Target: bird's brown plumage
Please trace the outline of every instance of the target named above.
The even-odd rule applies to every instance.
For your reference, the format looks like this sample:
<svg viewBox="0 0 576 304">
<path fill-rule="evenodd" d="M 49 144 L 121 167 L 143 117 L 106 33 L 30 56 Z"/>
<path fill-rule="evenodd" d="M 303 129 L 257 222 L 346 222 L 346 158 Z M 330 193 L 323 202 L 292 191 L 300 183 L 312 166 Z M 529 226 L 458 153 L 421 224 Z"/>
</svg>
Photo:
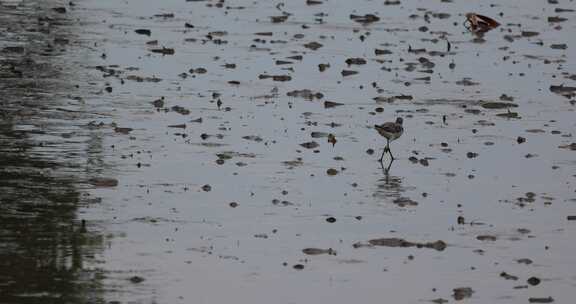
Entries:
<svg viewBox="0 0 576 304">
<path fill-rule="evenodd" d="M 404 130 L 402 125 L 403 121 L 401 117 L 397 118 L 396 122 L 387 122 L 380 125 L 375 125 L 374 127 L 378 132 L 380 135 L 384 137 L 390 141 L 394 140 L 400 137 L 402 134 Z"/>
</svg>

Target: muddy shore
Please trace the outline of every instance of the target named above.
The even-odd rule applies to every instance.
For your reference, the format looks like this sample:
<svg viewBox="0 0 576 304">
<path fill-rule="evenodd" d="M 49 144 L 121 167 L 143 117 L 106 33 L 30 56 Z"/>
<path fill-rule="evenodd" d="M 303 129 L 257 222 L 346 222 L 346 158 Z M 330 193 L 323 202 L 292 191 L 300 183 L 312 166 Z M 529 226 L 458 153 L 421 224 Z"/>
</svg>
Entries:
<svg viewBox="0 0 576 304">
<path fill-rule="evenodd" d="M 576 123 L 574 112 L 576 100 L 576 7 L 573 1 L 388 1 L 189 1 L 113 0 L 35 1 L 0 1 L 0 303 L 344 303 L 357 302 L 571 303 L 576 282 L 574 236 L 576 232 Z M 393 121 L 402 116 L 404 133 L 389 145 L 396 159 L 377 162 L 386 142 L 373 125 Z M 482 33 L 465 26 L 468 12 L 489 16 L 501 24 Z"/>
</svg>

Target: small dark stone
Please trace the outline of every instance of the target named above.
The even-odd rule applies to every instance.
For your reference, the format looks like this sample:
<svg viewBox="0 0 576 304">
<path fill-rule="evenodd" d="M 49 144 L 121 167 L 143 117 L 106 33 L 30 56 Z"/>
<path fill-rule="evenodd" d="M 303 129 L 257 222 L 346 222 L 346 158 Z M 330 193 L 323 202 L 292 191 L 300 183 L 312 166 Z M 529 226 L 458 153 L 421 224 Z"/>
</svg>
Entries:
<svg viewBox="0 0 576 304">
<path fill-rule="evenodd" d="M 513 275 L 511 275 L 505 272 L 503 272 L 500 274 L 500 278 L 501 277 L 507 280 L 518 280 L 518 277 Z"/>
<path fill-rule="evenodd" d="M 341 74 L 344 77 L 354 75 L 359 73 L 358 71 L 350 70 L 343 70 L 342 69 Z"/>
<path fill-rule="evenodd" d="M 374 55 L 388 55 L 393 53 L 389 50 L 381 49 L 375 49 L 374 53 L 376 54 Z"/>
<path fill-rule="evenodd" d="M 337 175 L 338 173 L 338 171 L 336 169 L 332 168 L 331 168 L 327 170 L 327 174 L 331 176 Z"/>
<path fill-rule="evenodd" d="M 340 103 L 329 101 L 325 101 L 324 103 L 324 107 L 326 108 L 330 108 L 343 105 L 344 104 Z"/>
<path fill-rule="evenodd" d="M 309 42 L 311 43 L 304 44 L 304 48 L 305 47 L 312 50 L 316 50 L 322 47 L 323 45 L 317 42 Z"/>
<path fill-rule="evenodd" d="M 176 105 L 171 107 L 171 110 L 182 115 L 189 115 L 191 111 L 181 106 Z"/>
<path fill-rule="evenodd" d="M 326 217 L 326 221 L 330 223 L 332 223 L 336 222 L 336 218 L 332 217 L 328 217 L 327 219 Z"/>
<path fill-rule="evenodd" d="M 526 258 L 520 258 L 522 259 L 518 259 L 517 262 L 521 264 L 525 264 L 528 265 L 533 263 L 534 262 L 530 259 Z"/>
<path fill-rule="evenodd" d="M 466 154 L 468 158 L 474 158 L 478 156 L 478 153 L 473 152 L 469 152 Z"/>
<path fill-rule="evenodd" d="M 296 264 L 292 267 L 296 270 L 302 270 L 304 269 L 304 265 L 302 264 Z"/>
<path fill-rule="evenodd" d="M 326 249 L 316 248 L 306 248 L 302 250 L 303 253 L 309 255 L 318 255 L 325 254 L 332 255 L 336 255 L 336 252 L 331 248 Z"/>
<path fill-rule="evenodd" d="M 474 291 L 472 288 L 468 287 L 459 287 L 461 288 L 457 288 L 453 289 L 453 298 L 457 301 L 464 300 L 462 299 L 470 298 L 474 292 Z"/>
<path fill-rule="evenodd" d="M 308 149 L 313 149 L 318 147 L 320 145 L 316 142 L 312 141 L 310 142 L 306 142 L 299 145 L 301 146 Z"/>
<path fill-rule="evenodd" d="M 138 276 L 134 276 L 129 279 L 130 281 L 131 282 L 136 284 L 144 281 L 146 280 L 142 277 Z"/>
<path fill-rule="evenodd" d="M 270 16 L 271 22 L 274 23 L 280 23 L 285 22 L 288 18 L 288 16 L 284 15 L 280 16 Z"/>
<path fill-rule="evenodd" d="M 486 109 L 505 109 L 513 107 L 518 107 L 518 105 L 513 103 L 501 102 L 485 102 L 481 104 L 482 107 Z"/>
<path fill-rule="evenodd" d="M 349 58 L 344 62 L 349 65 L 363 65 L 367 63 L 367 61 L 365 59 L 361 58 Z"/>
<path fill-rule="evenodd" d="M 52 10 L 58 13 L 59 13 L 63 14 L 67 12 L 66 8 L 64 7 L 54 7 L 56 8 L 52 8 Z"/>
<path fill-rule="evenodd" d="M 152 36 L 151 35 L 151 30 L 147 29 L 137 29 L 136 28 L 135 33 L 142 35 Z"/>
<path fill-rule="evenodd" d="M 530 297 L 529 299 L 529 303 L 550 303 L 554 302 L 554 299 L 552 297 L 542 298 L 538 298 Z"/>
<path fill-rule="evenodd" d="M 351 14 L 350 17 L 352 20 L 362 24 L 367 24 L 379 21 L 381 19 L 377 16 L 372 14 L 360 15 L 355 15 Z"/>
<path fill-rule="evenodd" d="M 477 239 L 481 241 L 496 241 L 497 239 L 497 237 L 496 236 L 488 235 L 480 235 L 476 237 L 478 238 Z"/>
<path fill-rule="evenodd" d="M 164 107 L 165 101 L 164 97 L 161 97 L 161 98 L 154 101 L 152 103 L 156 108 L 160 108 Z"/>
<path fill-rule="evenodd" d="M 326 70 L 330 67 L 330 64 L 324 64 L 322 63 L 318 65 L 319 70 L 320 72 L 324 72 Z"/>
<path fill-rule="evenodd" d="M 156 53 L 158 53 L 164 55 L 173 55 L 175 54 L 175 50 L 173 48 L 169 48 L 161 47 L 163 48 L 156 49 L 152 49 L 149 51 Z"/>
<path fill-rule="evenodd" d="M 541 280 L 538 278 L 534 277 L 530 277 L 527 281 L 529 285 L 535 286 L 539 284 L 540 284 Z"/>
</svg>

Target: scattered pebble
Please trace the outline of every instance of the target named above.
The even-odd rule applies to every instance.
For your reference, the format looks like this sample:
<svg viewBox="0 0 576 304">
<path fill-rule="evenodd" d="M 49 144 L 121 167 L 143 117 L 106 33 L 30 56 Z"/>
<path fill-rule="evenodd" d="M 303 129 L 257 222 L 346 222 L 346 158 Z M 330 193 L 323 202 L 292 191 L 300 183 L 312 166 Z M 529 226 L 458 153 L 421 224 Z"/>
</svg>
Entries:
<svg viewBox="0 0 576 304">
<path fill-rule="evenodd" d="M 470 298 L 474 292 L 474 291 L 472 288 L 468 287 L 461 287 L 453 289 L 453 297 L 456 301 L 460 301 L 467 298 Z"/>
<path fill-rule="evenodd" d="M 530 277 L 527 281 L 527 283 L 533 286 L 539 285 L 541 281 L 539 278 L 534 277 Z"/>
<path fill-rule="evenodd" d="M 339 173 L 338 170 L 331 168 L 327 170 L 327 175 L 332 176 L 337 175 Z"/>
<path fill-rule="evenodd" d="M 326 221 L 329 223 L 333 223 L 336 222 L 336 218 L 332 217 L 328 217 L 327 219 L 326 217 Z"/>
<path fill-rule="evenodd" d="M 306 248 L 302 250 L 303 253 L 309 255 L 320 255 L 325 254 L 332 255 L 336 255 L 336 252 L 331 248 L 326 249 L 314 248 Z"/>
<path fill-rule="evenodd" d="M 543 298 L 535 297 L 530 297 L 529 299 L 529 303 L 550 303 L 554 302 L 554 299 L 551 297 L 541 297 Z"/>
<path fill-rule="evenodd" d="M 145 278 L 144 278 L 140 276 L 133 276 L 129 278 L 129 281 L 132 283 L 136 284 L 141 283 L 145 281 Z"/>
</svg>

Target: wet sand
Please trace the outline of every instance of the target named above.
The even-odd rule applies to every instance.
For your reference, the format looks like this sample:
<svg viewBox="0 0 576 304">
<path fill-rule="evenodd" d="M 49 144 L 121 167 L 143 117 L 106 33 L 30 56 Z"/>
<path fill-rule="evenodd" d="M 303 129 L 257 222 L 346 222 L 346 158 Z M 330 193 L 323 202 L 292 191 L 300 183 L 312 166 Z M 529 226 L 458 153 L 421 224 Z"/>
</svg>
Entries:
<svg viewBox="0 0 576 304">
<path fill-rule="evenodd" d="M 573 236 L 576 231 L 574 108 L 575 97 L 574 6 L 573 2 L 509 1 L 476 3 L 428 1 L 330 1 L 308 2 L 89 0 L 22 6 L 0 13 L 4 20 L 21 20 L 16 11 L 50 18 L 39 24 L 35 15 L 22 32 L 3 20 L 6 35 L 1 36 L 2 82 L 2 121 L 1 238 L 0 303 L 56 302 L 61 294 L 98 303 L 252 303 L 447 302 L 488 303 L 571 302 L 576 280 Z M 386 142 L 372 126 L 403 117 L 404 135 L 390 144 L 396 160 L 377 161 Z M 463 24 L 469 11 L 496 18 L 502 25 L 483 34 L 470 32 Z M 39 287 L 34 278 L 50 287 L 50 268 L 69 274 L 58 289 Z M 47 264 L 53 268 L 31 267 L 18 276 L 12 275 L 19 266 Z M 58 50 L 44 55 L 47 44 Z M 38 223 L 54 223 L 48 229 Z M 25 66 L 29 57 L 36 65 Z"/>
</svg>

